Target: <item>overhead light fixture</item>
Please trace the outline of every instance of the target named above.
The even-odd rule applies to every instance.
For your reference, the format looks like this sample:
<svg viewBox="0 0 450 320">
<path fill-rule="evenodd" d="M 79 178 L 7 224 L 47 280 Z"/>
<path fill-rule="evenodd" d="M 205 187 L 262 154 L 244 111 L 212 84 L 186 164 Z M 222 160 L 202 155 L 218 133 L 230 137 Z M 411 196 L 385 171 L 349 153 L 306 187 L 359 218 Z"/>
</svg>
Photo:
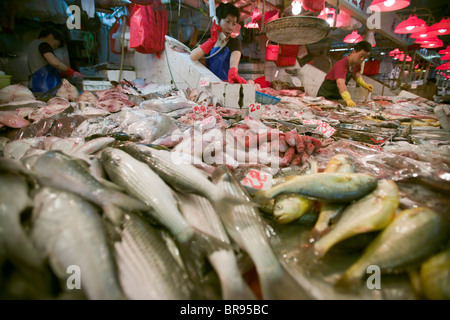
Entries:
<svg viewBox="0 0 450 320">
<path fill-rule="evenodd" d="M 427 30 L 427 26 L 425 21 L 421 19 L 417 18 L 416 14 L 411 14 L 408 19 L 399 23 L 395 29 L 394 32 L 400 34 L 421 33 Z"/>
<path fill-rule="evenodd" d="M 429 31 L 432 32 L 436 33 L 436 35 L 446 35 L 450 34 L 450 18 L 446 17 L 444 17 L 441 21 L 437 23 L 430 26 Z"/>
<path fill-rule="evenodd" d="M 336 10 L 333 8 L 329 8 L 327 7 L 322 10 L 318 16 L 318 18 L 320 18 L 326 21 L 330 26 L 331 27 L 335 27 L 339 28 L 345 25 L 348 19 L 349 21 L 350 17 L 347 18 L 344 14 L 338 13 L 340 14 L 336 14 Z M 334 26 L 334 22 L 336 19 L 336 26 Z"/>
<path fill-rule="evenodd" d="M 350 34 L 348 35 L 344 38 L 343 42 L 348 43 L 357 43 L 363 40 L 363 38 L 362 36 L 358 34 L 356 30 L 355 30 Z"/>
<path fill-rule="evenodd" d="M 301 13 L 302 9 L 302 2 L 297 0 L 294 0 L 292 3 L 292 14 L 295 15 L 299 15 Z"/>
<path fill-rule="evenodd" d="M 417 38 L 414 43 L 421 44 L 434 43 L 439 41 L 440 40 L 436 37 L 427 37 L 423 38 Z"/>
<path fill-rule="evenodd" d="M 431 32 L 430 33 L 429 28 L 428 26 L 425 31 L 419 32 L 415 32 L 410 35 L 410 38 L 417 39 L 422 39 L 428 37 L 435 36 L 437 35 L 433 32 Z"/>
<path fill-rule="evenodd" d="M 341 51 L 345 51 L 350 49 L 348 48 L 336 48 L 338 49 L 333 49 L 329 50 L 330 52 Z"/>
<path fill-rule="evenodd" d="M 450 62 L 448 62 L 446 63 L 441 65 L 436 68 L 436 70 L 450 70 Z"/>
<path fill-rule="evenodd" d="M 445 49 L 440 50 L 438 53 L 439 54 L 446 54 L 450 53 L 450 46 L 446 46 L 448 47 Z"/>
<path fill-rule="evenodd" d="M 402 9 L 410 5 L 410 0 L 373 0 L 369 8 L 371 11 L 376 12 L 396 11 L 397 10 Z"/>
<path fill-rule="evenodd" d="M 446 54 L 439 59 L 441 60 L 450 60 L 450 53 L 448 53 Z"/>
<path fill-rule="evenodd" d="M 397 48 L 389 52 L 389 56 L 392 56 L 393 57 L 399 54 L 403 54 L 404 52 L 399 50 L 399 48 Z"/>
<path fill-rule="evenodd" d="M 426 43 L 424 43 L 419 47 L 423 48 L 427 48 L 430 49 L 439 48 L 443 46 L 444 45 L 443 41 L 438 39 L 437 41 L 430 41 Z"/>
<path fill-rule="evenodd" d="M 405 58 L 405 54 L 399 54 L 395 56 L 394 55 L 394 59 L 398 59 L 399 61 L 403 61 Z M 412 59 L 408 54 L 406 57 L 406 61 L 408 62 L 412 61 Z"/>
</svg>

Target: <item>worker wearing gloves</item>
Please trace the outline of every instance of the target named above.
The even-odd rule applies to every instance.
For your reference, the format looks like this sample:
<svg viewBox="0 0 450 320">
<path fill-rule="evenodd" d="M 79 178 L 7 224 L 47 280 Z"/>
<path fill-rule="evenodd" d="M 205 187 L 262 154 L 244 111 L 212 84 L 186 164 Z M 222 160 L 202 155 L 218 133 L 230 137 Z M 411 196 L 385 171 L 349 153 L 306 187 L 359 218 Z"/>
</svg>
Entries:
<svg viewBox="0 0 450 320">
<path fill-rule="evenodd" d="M 63 63 L 55 56 L 54 51 L 62 45 L 63 39 L 62 35 L 57 31 L 49 29 L 45 29 L 40 32 L 38 39 L 31 42 L 28 48 L 28 64 L 31 74 L 31 90 L 34 92 L 46 92 L 56 87 L 61 82 L 61 76 L 73 78 L 76 77 L 84 77 L 81 73 L 75 71 Z"/>
<path fill-rule="evenodd" d="M 354 48 L 350 55 L 346 56 L 337 62 L 331 69 L 325 77 L 325 79 L 319 89 L 317 96 L 322 96 L 327 99 L 333 100 L 344 99 L 348 107 L 355 107 L 356 103 L 352 99 L 347 89 L 347 85 L 351 78 L 355 80 L 357 84 L 371 92 L 373 91 L 373 86 L 364 82 L 360 73 L 362 63 L 368 56 L 371 50 L 371 44 L 366 41 L 360 41 Z"/>
<path fill-rule="evenodd" d="M 221 3 L 216 9 L 216 15 L 219 21 L 219 26 L 214 21 L 211 30 L 211 37 L 205 42 L 191 52 L 190 57 L 192 61 L 196 61 L 206 55 L 206 66 L 218 77 L 222 80 L 231 83 L 246 83 L 246 80 L 242 78 L 238 75 L 238 65 L 241 57 L 242 45 L 240 40 L 236 38 L 232 38 L 231 35 L 240 16 L 239 9 L 230 3 Z"/>
</svg>

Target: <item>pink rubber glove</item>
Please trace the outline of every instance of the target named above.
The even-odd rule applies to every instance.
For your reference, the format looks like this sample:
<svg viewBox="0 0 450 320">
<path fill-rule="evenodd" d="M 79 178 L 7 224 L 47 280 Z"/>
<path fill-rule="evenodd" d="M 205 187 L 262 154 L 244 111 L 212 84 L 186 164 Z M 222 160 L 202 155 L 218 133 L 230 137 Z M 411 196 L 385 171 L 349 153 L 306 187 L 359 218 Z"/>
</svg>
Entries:
<svg viewBox="0 0 450 320">
<path fill-rule="evenodd" d="M 236 68 L 231 68 L 229 69 L 228 78 L 228 82 L 231 83 L 236 83 L 245 84 L 247 83 L 246 80 L 240 77 L 239 78 L 238 71 Z"/>
<path fill-rule="evenodd" d="M 213 24 L 210 30 L 211 34 L 211 36 L 206 42 L 201 45 L 200 46 L 200 47 L 203 51 L 205 54 L 209 54 L 212 49 L 217 41 L 218 39 L 218 33 L 222 31 L 221 27 L 218 25 L 213 21 Z"/>
</svg>

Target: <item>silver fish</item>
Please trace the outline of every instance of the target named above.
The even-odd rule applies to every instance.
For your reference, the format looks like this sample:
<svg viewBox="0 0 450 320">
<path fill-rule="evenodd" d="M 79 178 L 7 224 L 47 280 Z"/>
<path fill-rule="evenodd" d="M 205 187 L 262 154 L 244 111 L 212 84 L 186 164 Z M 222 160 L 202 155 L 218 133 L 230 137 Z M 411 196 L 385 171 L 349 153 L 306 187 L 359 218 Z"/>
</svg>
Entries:
<svg viewBox="0 0 450 320">
<path fill-rule="evenodd" d="M 377 184 L 377 179 L 370 175 L 362 173 L 319 173 L 306 175 L 289 177 L 285 178 L 286 181 L 275 186 L 270 189 L 259 191 L 253 195 L 256 201 L 259 198 L 272 198 L 281 193 L 297 193 L 322 200 L 341 202 L 347 202 L 358 199 L 375 189 Z"/>
<path fill-rule="evenodd" d="M 200 283 L 203 276 L 202 271 L 204 260 L 208 254 L 214 251 L 225 247 L 221 242 L 202 233 L 197 231 L 189 225 L 177 207 L 177 203 L 172 194 L 172 190 L 168 186 L 156 173 L 152 171 L 148 165 L 136 159 L 127 153 L 121 150 L 113 148 L 105 148 L 101 154 L 101 160 L 110 179 L 118 185 L 124 188 L 131 194 L 142 201 L 153 209 L 148 213 L 156 220 L 167 228 L 174 237 L 180 252 L 182 258 L 188 270 L 190 276 L 196 284 Z"/>
<path fill-rule="evenodd" d="M 345 210 L 334 228 L 328 233 L 317 241 L 314 246 L 316 254 L 321 257 L 326 254 L 330 248 L 339 242 L 346 239 L 361 233 L 365 233 L 384 229 L 393 219 L 399 204 L 399 193 L 397 185 L 393 181 L 385 180 L 380 180 L 377 187 L 373 192 L 348 206 Z"/>
<path fill-rule="evenodd" d="M 120 280 L 124 291 L 128 298 L 134 300 L 183 300 L 192 299 L 194 288 L 185 271 L 177 263 L 169 250 L 160 230 L 152 226 L 142 218 L 134 214 L 127 214 L 124 219 L 123 230 L 121 232 L 121 241 L 115 243 L 115 249 L 117 253 L 117 263 L 119 268 Z"/>
<path fill-rule="evenodd" d="M 90 174 L 86 163 L 78 159 L 74 159 L 58 152 L 50 151 L 41 156 L 38 156 L 31 168 L 39 182 L 44 185 L 76 194 L 100 206 L 111 221 L 116 224 L 120 224 L 122 213 L 121 209 L 128 211 L 145 211 L 150 209 L 142 202 L 126 194 L 105 187 Z"/>
<path fill-rule="evenodd" d="M 349 286 L 358 282 L 365 273 L 368 266 L 372 265 L 376 265 L 380 267 L 382 271 L 397 268 L 404 267 L 422 260 L 428 257 L 437 251 L 448 239 L 450 235 L 450 226 L 447 220 L 437 213 L 427 208 L 421 207 L 404 210 L 372 241 L 358 260 L 349 268 L 338 282 L 337 286 Z"/>
<path fill-rule="evenodd" d="M 228 300 L 255 300 L 256 298 L 246 283 L 242 276 L 238 266 L 235 254 L 231 249 L 227 250 L 222 250 L 214 252 L 208 257 L 219 277 L 221 285 L 223 299 Z M 181 204 L 180 208 L 187 221 L 195 228 L 205 233 L 215 237 L 226 243 L 230 244 L 229 238 L 219 217 L 208 200 L 200 196 L 187 194 L 185 195 L 180 194 L 177 196 L 181 199 Z"/>
<path fill-rule="evenodd" d="M 115 262 L 109 247 L 102 219 L 97 209 L 88 202 L 73 194 L 54 190 L 49 188 L 42 188 L 34 198 L 35 208 L 33 215 L 34 222 L 31 236 L 41 253 L 48 258 L 53 271 L 65 284 L 72 271 L 68 272 L 70 266 L 76 266 L 80 272 L 80 287 L 89 299 L 124 299 L 116 272 Z"/>
<path fill-rule="evenodd" d="M 257 270 L 259 281 L 262 291 L 263 299 L 308 299 L 312 297 L 304 290 L 279 261 L 272 249 L 268 238 L 265 232 L 265 228 L 257 210 L 253 206 L 237 205 L 232 212 L 223 211 L 218 213 L 229 235 L 239 246 L 243 250 L 250 256 Z M 234 196 L 238 196 L 245 200 L 250 201 L 249 196 L 242 187 L 232 176 L 230 171 L 226 167 L 222 167 L 215 172 L 214 180 L 225 192 Z"/>
<path fill-rule="evenodd" d="M 220 192 L 220 188 L 211 182 L 204 174 L 204 173 L 192 165 L 184 163 L 179 159 L 176 158 L 176 154 L 170 152 L 159 150 L 144 146 L 140 146 L 132 144 L 127 144 L 120 148 L 128 153 L 140 161 L 145 163 L 165 181 L 169 186 L 178 191 L 192 193 L 205 197 L 211 201 L 212 205 L 220 210 L 227 207 L 230 211 L 233 205 L 241 201 Z"/>
<path fill-rule="evenodd" d="M 43 265 L 43 258 L 38 253 L 30 238 L 21 224 L 21 213 L 28 208 L 31 210 L 33 203 L 28 193 L 29 192 L 27 183 L 24 177 L 8 173 L 0 174 L 0 243 L 3 242 L 3 247 L 6 253 L 13 262 L 18 263 L 23 263 L 33 268 L 40 269 Z"/>
</svg>

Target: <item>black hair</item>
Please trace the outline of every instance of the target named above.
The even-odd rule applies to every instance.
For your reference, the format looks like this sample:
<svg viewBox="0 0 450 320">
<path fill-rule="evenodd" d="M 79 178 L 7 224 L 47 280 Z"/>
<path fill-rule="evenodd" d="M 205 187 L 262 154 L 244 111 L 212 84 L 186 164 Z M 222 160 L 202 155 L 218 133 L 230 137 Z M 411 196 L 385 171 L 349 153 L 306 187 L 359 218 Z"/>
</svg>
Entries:
<svg viewBox="0 0 450 320">
<path fill-rule="evenodd" d="M 355 52 L 360 52 L 358 51 L 365 50 L 366 52 L 370 52 L 372 48 L 371 44 L 367 41 L 360 41 L 359 44 L 358 42 L 354 48 Z"/>
<path fill-rule="evenodd" d="M 240 17 L 240 12 L 238 8 L 232 4 L 230 3 L 224 3 L 222 2 L 216 9 L 216 15 L 219 21 L 226 18 L 229 14 L 230 15 L 237 18 L 238 22 Z"/>
<path fill-rule="evenodd" d="M 52 34 L 54 36 L 55 40 L 59 40 L 61 43 L 61 44 L 63 43 L 65 39 L 63 34 L 56 30 L 47 28 L 40 31 L 39 36 L 38 38 L 42 38 L 47 36 L 50 34 Z"/>
</svg>

